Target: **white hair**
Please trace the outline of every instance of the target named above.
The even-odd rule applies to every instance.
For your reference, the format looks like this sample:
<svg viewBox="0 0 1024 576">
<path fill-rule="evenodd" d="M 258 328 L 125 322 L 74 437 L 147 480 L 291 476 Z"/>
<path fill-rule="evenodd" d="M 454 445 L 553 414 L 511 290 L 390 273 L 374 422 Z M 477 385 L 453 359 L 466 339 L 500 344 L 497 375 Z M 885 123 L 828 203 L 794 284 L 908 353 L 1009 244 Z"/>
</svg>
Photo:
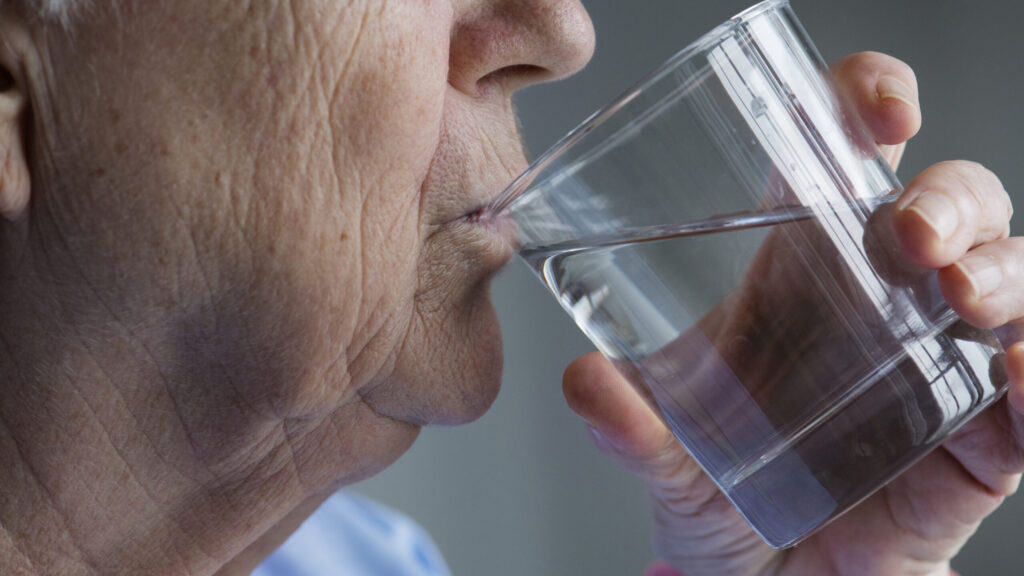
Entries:
<svg viewBox="0 0 1024 576">
<path fill-rule="evenodd" d="M 82 4 L 83 0 L 0 0 L 0 4 L 10 1 L 17 5 L 19 4 L 25 7 L 32 13 L 37 15 L 47 21 L 55 21 L 65 25 L 69 23 L 71 17 L 74 10 Z"/>
<path fill-rule="evenodd" d="M 30 3 L 34 5 L 42 14 L 49 16 L 58 16 L 58 17 L 66 15 L 69 9 L 70 0 L 31 0 Z"/>
</svg>

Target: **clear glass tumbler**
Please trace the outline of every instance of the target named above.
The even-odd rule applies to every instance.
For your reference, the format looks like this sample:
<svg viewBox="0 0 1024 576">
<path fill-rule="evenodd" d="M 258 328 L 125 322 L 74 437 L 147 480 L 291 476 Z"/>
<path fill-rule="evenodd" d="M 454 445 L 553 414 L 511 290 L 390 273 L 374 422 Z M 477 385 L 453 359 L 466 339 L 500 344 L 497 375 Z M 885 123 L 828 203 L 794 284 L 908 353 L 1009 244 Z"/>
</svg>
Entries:
<svg viewBox="0 0 1024 576">
<path fill-rule="evenodd" d="M 900 185 L 854 112 L 837 93 L 824 63 L 785 0 L 767 0 L 731 19 L 683 50 L 630 91 L 586 121 L 535 162 L 492 206 L 512 216 L 520 229 L 521 254 L 595 344 L 659 409 L 677 436 L 760 535 L 774 547 L 790 546 L 874 492 L 996 399 L 1006 386 L 1001 347 L 990 331 L 971 329 L 955 317 L 937 290 L 934 274 L 902 263 L 891 237 L 888 215 Z"/>
</svg>

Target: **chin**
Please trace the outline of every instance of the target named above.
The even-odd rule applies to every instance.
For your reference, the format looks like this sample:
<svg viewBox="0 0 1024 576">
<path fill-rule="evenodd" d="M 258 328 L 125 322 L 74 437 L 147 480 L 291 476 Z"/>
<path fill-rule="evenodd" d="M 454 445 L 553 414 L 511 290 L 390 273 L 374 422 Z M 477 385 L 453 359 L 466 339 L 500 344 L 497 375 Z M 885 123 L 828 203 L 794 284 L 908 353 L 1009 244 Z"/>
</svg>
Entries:
<svg viewBox="0 0 1024 576">
<path fill-rule="evenodd" d="M 458 425 L 472 422 L 482 417 L 495 401 L 500 391 L 503 363 L 502 337 L 495 313 L 488 298 L 486 320 L 478 319 L 479 325 L 462 344 L 466 354 L 448 354 L 453 358 L 460 358 L 450 372 L 452 377 L 435 383 L 439 401 L 435 404 L 423 423 L 437 425 Z"/>
<path fill-rule="evenodd" d="M 384 382 L 363 394 L 363 398 L 379 413 L 417 426 L 434 425 L 457 425 L 471 422 L 481 417 L 495 401 L 500 389 L 503 362 L 502 339 L 496 315 L 488 294 L 484 293 L 468 310 L 444 315 L 448 322 L 431 328 L 421 326 L 407 341 L 392 373 Z"/>
<path fill-rule="evenodd" d="M 457 404 L 457 408 L 450 413 L 447 417 L 433 421 L 432 424 L 445 425 L 458 425 L 470 423 L 482 417 L 491 407 L 499 394 L 501 382 L 501 354 L 499 350 L 497 361 L 498 371 L 493 376 L 466 382 L 466 389 L 462 397 L 462 402 Z"/>
</svg>

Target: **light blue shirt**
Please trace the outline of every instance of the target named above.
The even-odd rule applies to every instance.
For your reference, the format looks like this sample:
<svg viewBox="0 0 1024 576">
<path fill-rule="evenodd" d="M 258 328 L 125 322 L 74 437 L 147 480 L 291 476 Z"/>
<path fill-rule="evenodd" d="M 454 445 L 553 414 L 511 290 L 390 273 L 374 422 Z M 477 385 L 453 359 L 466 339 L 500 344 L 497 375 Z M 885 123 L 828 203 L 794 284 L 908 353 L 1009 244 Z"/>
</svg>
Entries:
<svg viewBox="0 0 1024 576">
<path fill-rule="evenodd" d="M 347 492 L 339 492 L 330 497 L 287 541 L 253 572 L 253 576 L 450 576 L 450 571 L 433 541 L 423 529 L 404 515 L 366 499 Z"/>
</svg>

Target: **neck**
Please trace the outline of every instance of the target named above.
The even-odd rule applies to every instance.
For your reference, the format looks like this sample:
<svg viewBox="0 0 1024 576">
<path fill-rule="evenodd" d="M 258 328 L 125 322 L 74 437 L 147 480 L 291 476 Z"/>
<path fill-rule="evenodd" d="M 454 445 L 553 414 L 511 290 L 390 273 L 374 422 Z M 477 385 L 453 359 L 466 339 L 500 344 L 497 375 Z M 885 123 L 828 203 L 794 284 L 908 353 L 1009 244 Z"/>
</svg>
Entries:
<svg viewBox="0 0 1024 576">
<path fill-rule="evenodd" d="M 24 334 L 15 342 L 6 337 L 1 365 L 4 402 L 0 414 L 0 485 L 5 486 L 0 521 L 7 537 L 0 536 L 4 556 L 40 574 L 107 573 L 200 574 L 213 572 L 253 541 L 308 495 L 293 470 L 287 436 L 283 422 L 244 420 L 229 412 L 226 419 L 240 425 L 231 450 L 210 450 L 211 435 L 195 437 L 177 395 L 162 384 L 162 376 L 144 364 L 116 371 L 84 346 L 46 339 L 45 351 L 28 349 Z M 107 341 L 91 343 L 122 355 L 130 352 Z"/>
<path fill-rule="evenodd" d="M 379 418 L 361 402 L 346 403 L 326 417 L 306 420 L 268 415 L 253 409 L 222 366 L 207 366 L 176 334 L 187 331 L 180 322 L 165 322 L 159 328 L 103 316 L 90 306 L 74 308 L 57 292 L 42 285 L 0 275 L 0 406 L 0 565 L 28 574 L 211 574 L 239 559 L 250 568 L 284 539 L 329 491 L 341 483 L 363 477 L 395 459 L 414 439 L 408 427 L 380 426 Z M 368 437 L 397 448 L 380 454 L 355 431 L 369 430 Z"/>
</svg>

